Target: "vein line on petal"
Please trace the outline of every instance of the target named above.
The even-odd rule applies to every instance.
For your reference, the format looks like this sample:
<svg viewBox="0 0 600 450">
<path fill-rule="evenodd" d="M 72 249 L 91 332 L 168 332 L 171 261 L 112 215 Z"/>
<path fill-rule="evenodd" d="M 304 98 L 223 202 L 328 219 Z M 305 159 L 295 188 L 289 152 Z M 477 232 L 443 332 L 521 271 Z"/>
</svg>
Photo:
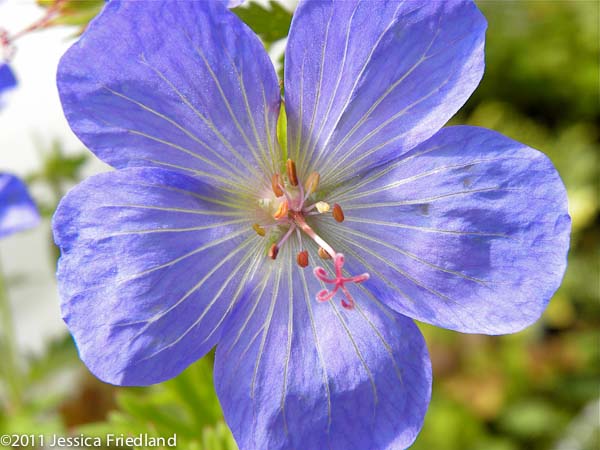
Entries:
<svg viewBox="0 0 600 450">
<path fill-rule="evenodd" d="M 267 135 L 267 140 L 269 152 L 270 159 L 272 164 L 272 172 L 268 173 L 271 175 L 277 172 L 276 162 L 279 157 L 274 147 L 273 136 L 271 133 L 271 125 L 269 122 L 270 114 L 269 114 L 265 88 L 263 83 L 261 91 L 263 100 L 263 112 L 265 123 L 265 131 Z M 277 132 L 275 125 L 275 136 Z"/>
<path fill-rule="evenodd" d="M 279 270 L 276 275 L 276 279 L 273 290 L 271 303 L 269 309 L 267 316 L 266 321 L 263 327 L 263 332 L 260 345 L 258 350 L 257 359 L 255 365 L 251 384 L 250 395 L 251 398 L 254 399 L 256 379 L 258 372 L 259 366 L 262 358 L 267 337 L 272 319 L 279 290 L 281 278 L 281 270 Z"/>
<path fill-rule="evenodd" d="M 287 420 L 285 412 L 285 403 L 288 378 L 288 368 L 291 357 L 291 353 L 293 330 L 293 291 L 292 268 L 292 262 L 291 258 L 288 258 L 288 294 L 289 292 L 288 301 L 288 322 L 287 345 L 285 362 L 284 367 L 284 374 L 280 405 L 280 409 L 282 414 L 285 434 L 288 435 L 288 429 Z"/>
<path fill-rule="evenodd" d="M 345 243 L 338 242 L 337 248 L 343 248 L 345 253 L 349 253 L 361 263 L 365 266 L 369 273 L 372 273 L 376 275 L 388 286 L 392 289 L 396 291 L 405 298 L 412 303 L 416 303 L 415 299 L 414 299 L 404 292 L 400 287 L 393 283 L 381 272 L 376 269 L 349 246 Z"/>
<path fill-rule="evenodd" d="M 439 229 L 409 225 L 401 223 L 376 220 L 363 218 L 351 217 L 346 217 L 344 221 L 350 222 L 375 225 L 387 226 L 396 228 L 409 229 L 426 232 L 433 233 L 460 235 L 468 235 L 488 237 L 499 237 L 514 240 L 519 240 L 516 238 L 507 234 L 467 231 L 460 231 Z"/>
<path fill-rule="evenodd" d="M 409 177 L 397 180 L 392 183 L 366 191 L 359 192 L 354 195 L 342 196 L 336 197 L 336 200 L 346 202 L 351 201 L 389 190 L 429 176 L 442 173 L 451 170 L 477 166 L 483 163 L 502 161 L 513 159 L 511 158 L 488 158 L 475 160 L 465 163 L 451 165 L 438 167 Z"/>
<path fill-rule="evenodd" d="M 241 192 L 251 195 L 255 195 L 255 192 L 250 191 L 245 185 L 235 183 L 228 179 L 195 169 L 174 164 L 147 158 L 137 158 L 141 161 L 146 161 L 151 163 L 154 165 L 162 166 L 185 172 L 189 172 L 195 176 L 204 176 L 233 187 L 234 189 L 225 187 L 219 184 L 212 185 L 215 188 L 231 194 L 237 195 Z"/>
<path fill-rule="evenodd" d="M 150 187 L 155 188 L 162 189 L 167 191 L 179 193 L 199 199 L 209 203 L 227 207 L 233 209 L 249 209 L 247 202 L 238 201 L 232 202 L 227 201 L 218 199 L 213 197 L 202 195 L 195 192 L 184 189 L 164 185 L 148 184 L 141 183 L 135 185 L 139 186 Z"/>
<path fill-rule="evenodd" d="M 300 82 L 299 105 L 299 111 L 298 126 L 296 130 L 298 134 L 293 137 L 297 140 L 294 143 L 293 147 L 295 147 L 295 155 L 294 160 L 298 160 L 301 158 L 300 151 L 300 147 L 302 139 L 303 122 L 303 118 L 304 90 L 304 70 L 306 59 L 306 52 L 304 52 L 302 60 L 300 76 Z M 288 129 L 291 124 L 291 122 L 288 117 Z M 304 170 L 303 166 L 300 170 Z"/>
<path fill-rule="evenodd" d="M 202 114 L 187 98 L 163 73 L 149 63 L 142 53 L 142 64 L 145 65 L 155 72 L 164 82 L 168 84 L 171 88 L 179 97 L 209 128 L 217 137 L 226 148 L 228 148 L 235 157 L 256 176 L 260 176 L 251 165 L 247 165 L 247 160 L 242 157 L 235 149 L 230 142 L 218 130 L 214 123 L 207 117 Z M 210 151 L 218 158 L 229 166 L 242 177 L 246 175 L 242 172 L 226 158 L 211 148 Z"/>
<path fill-rule="evenodd" d="M 206 230 L 219 227 L 249 222 L 247 219 L 237 219 L 235 220 L 216 223 L 208 225 L 192 227 L 182 228 L 163 228 L 151 229 L 133 230 L 118 232 L 102 236 L 102 238 L 110 238 L 120 236 L 135 235 L 139 235 L 157 233 L 185 232 Z"/>
<path fill-rule="evenodd" d="M 349 227 L 345 227 L 344 232 L 346 232 L 356 236 L 376 243 L 391 249 L 401 254 L 426 265 L 436 270 L 454 275 L 459 277 L 482 285 L 488 288 L 487 281 L 471 277 L 459 272 L 444 268 L 427 261 L 410 252 L 407 251 L 382 240 L 374 238 L 365 233 L 353 229 Z"/>
<path fill-rule="evenodd" d="M 335 126 L 333 126 L 322 147 L 323 148 L 317 157 L 313 165 L 318 168 L 321 156 L 325 154 L 323 150 L 327 147 L 339 122 L 350 102 L 353 94 L 368 65 L 372 60 L 374 54 L 381 41 L 386 34 L 392 27 L 396 23 L 397 19 L 396 15 L 405 2 L 406 1 L 400 1 L 393 15 L 393 18 L 378 37 L 367 57 L 358 74 L 343 106 L 340 110 Z"/>
<path fill-rule="evenodd" d="M 129 326 L 137 324 L 146 323 L 145 327 L 131 339 L 132 341 L 139 337 L 151 324 L 156 322 L 161 319 L 180 305 L 194 293 L 221 267 L 250 244 L 253 241 L 252 236 L 245 240 L 239 247 L 232 251 L 215 266 L 197 283 L 190 289 L 178 300 L 168 308 L 156 314 L 148 319 L 131 322 L 115 324 L 118 326 Z M 249 257 L 252 252 L 248 252 L 247 254 L 231 273 L 218 292 L 217 296 L 213 297 L 213 300 L 205 309 L 199 320 L 203 318 L 216 299 L 222 292 L 235 276 L 237 271 Z M 177 339 L 173 344 L 178 342 L 181 339 Z M 185 336 L 189 330 L 180 337 Z M 196 322 L 190 329 L 198 323 Z"/>
<path fill-rule="evenodd" d="M 406 108 L 393 116 L 368 134 L 357 144 L 342 157 L 343 160 L 347 159 L 348 155 L 352 153 L 367 141 L 375 135 L 383 128 L 403 115 L 407 111 L 424 101 L 437 91 L 441 89 L 449 82 L 453 75 L 457 73 L 462 67 L 457 67 L 443 83 L 428 94 L 410 105 Z M 351 165 L 340 171 L 341 172 L 348 170 L 358 162 L 368 157 L 404 135 L 405 133 L 394 137 L 385 142 L 385 143 L 363 152 L 360 157 L 353 161 Z M 469 33 L 465 33 L 452 41 L 441 50 L 436 53 L 428 55 L 426 59 L 429 59 L 469 35 Z M 363 170 L 369 166 L 369 163 L 355 170 L 359 171 Z M 340 165 L 337 163 L 336 168 Z"/>
<path fill-rule="evenodd" d="M 314 145 L 306 152 L 308 157 L 312 158 L 317 146 L 325 125 L 329 119 L 329 118 L 334 101 L 337 94 L 344 70 L 346 65 L 347 53 L 349 42 L 350 32 L 355 14 L 359 7 L 360 2 L 357 2 L 355 7 L 348 22 L 348 27 L 346 33 L 344 52 L 342 57 L 341 66 L 333 92 L 329 99 L 328 106 L 314 141 Z M 317 160 L 320 157 L 322 150 L 317 154 Z M 303 156 L 302 164 L 306 163 Z"/>
<path fill-rule="evenodd" d="M 118 127 L 122 130 L 131 134 L 137 135 L 180 151 L 198 159 L 217 170 L 225 173 L 228 177 L 217 175 L 195 169 L 194 171 L 220 182 L 233 186 L 241 190 L 246 189 L 246 183 L 236 183 L 232 180 L 240 179 L 234 173 L 224 170 L 220 166 L 209 159 L 203 157 L 190 150 L 172 142 L 145 133 L 138 130 L 128 129 L 122 127 Z"/>
<path fill-rule="evenodd" d="M 202 215 L 217 216 L 242 216 L 244 212 L 230 211 L 217 211 L 194 209 L 163 207 L 146 205 L 126 204 L 122 204 L 118 205 L 103 205 L 98 208 L 123 208 L 144 209 L 160 211 L 181 213 Z"/>
<path fill-rule="evenodd" d="M 115 280 L 114 281 L 117 287 L 121 285 L 154 272 L 174 265 L 194 255 L 201 253 L 209 248 L 219 245 L 245 233 L 250 233 L 250 230 L 246 229 L 242 229 L 231 233 L 202 246 L 177 258 L 162 264 L 127 277 Z M 96 291 L 105 287 L 105 286 L 101 284 L 78 291 L 77 294 L 79 294 Z"/>
<path fill-rule="evenodd" d="M 423 289 L 440 298 L 456 304 L 458 305 L 460 303 L 455 300 L 441 293 L 434 289 L 427 286 L 390 261 L 383 257 L 379 255 L 375 252 L 363 246 L 358 242 L 350 238 L 346 237 L 347 241 L 359 249 L 381 261 L 393 269 L 405 278 L 410 281 L 417 286 Z"/>
<path fill-rule="evenodd" d="M 181 170 L 190 171 L 194 173 L 234 187 L 240 190 L 245 190 L 249 192 L 245 185 L 245 184 L 236 183 L 232 181 L 234 175 L 227 171 L 223 171 L 222 168 L 213 162 L 179 145 L 145 133 L 137 130 L 128 129 L 112 123 L 103 120 L 104 123 L 110 127 L 117 128 L 127 133 L 137 135 L 162 144 L 180 151 L 202 161 L 203 162 L 229 175 L 229 178 L 200 170 L 188 168 L 146 158 L 135 158 L 142 161 L 147 161 L 167 166 L 180 168 Z"/>
<path fill-rule="evenodd" d="M 376 384 L 373 375 L 364 358 L 356 342 L 352 333 L 345 322 L 341 315 L 335 302 L 330 301 L 326 303 L 328 303 L 333 310 L 339 322 L 344 329 L 350 341 L 355 352 L 367 374 L 370 380 L 372 390 L 374 399 L 374 415 L 379 401 L 378 396 Z"/>
<path fill-rule="evenodd" d="M 441 29 L 440 25 L 441 19 L 441 14 L 440 16 L 437 27 L 432 39 L 418 61 L 386 90 L 371 106 L 367 111 L 344 137 L 334 148 L 330 153 L 329 151 L 327 157 L 324 161 L 324 165 L 328 166 L 340 149 L 368 119 L 375 109 L 415 70 L 424 62 L 429 59 L 427 52 L 431 49 L 437 38 Z"/>
<path fill-rule="evenodd" d="M 152 358 L 177 344 L 195 328 L 199 324 L 227 286 L 237 274 L 237 270 L 244 264 L 251 254 L 249 251 L 245 258 L 241 260 L 223 285 L 220 291 L 213 298 L 208 306 L 204 310 L 201 316 L 176 339 L 147 356 L 131 363 L 130 367 Z M 150 325 L 163 317 L 169 312 L 178 306 L 202 286 L 207 279 L 227 261 L 232 258 L 250 243 L 252 239 L 248 239 L 246 242 L 233 252 L 232 252 L 215 267 L 207 275 L 172 306 L 166 310 L 162 312 L 156 317 L 154 317 L 147 321 L 141 321 L 148 323 L 130 340 L 133 341 L 142 335 Z"/>
<path fill-rule="evenodd" d="M 244 331 L 248 325 L 259 305 L 269 280 L 271 276 L 271 271 L 269 271 L 263 278 L 260 284 L 260 288 L 254 289 L 251 296 L 259 289 L 260 289 L 257 299 L 242 325 L 238 331 L 236 337 L 231 345 L 227 351 L 227 356 L 232 351 L 239 341 Z M 238 361 L 238 367 L 241 359 L 249 349 L 249 345 L 242 353 Z"/>
<path fill-rule="evenodd" d="M 217 330 L 229 315 L 237 303 L 241 294 L 244 290 L 247 282 L 255 266 L 259 262 L 256 257 L 253 262 L 249 264 L 237 289 L 227 309 L 217 324 L 213 328 L 211 331 L 200 343 L 201 344 L 205 343 Z M 241 267 L 261 246 L 260 243 L 248 252 L 248 253 L 242 262 L 234 269 L 233 274 L 235 274 Z M 217 298 L 221 296 L 225 288 L 225 284 L 214 297 L 212 302 L 207 308 L 207 310 L 213 305 Z M 202 319 L 201 316 L 194 325 L 198 325 Z M 230 280 L 227 280 L 226 283 L 229 284 Z M 205 312 L 203 316 L 207 313 Z"/>
<path fill-rule="evenodd" d="M 522 189 L 499 187 L 501 186 L 494 186 L 496 187 L 483 188 L 471 190 L 459 191 L 426 198 L 392 202 L 365 203 L 349 205 L 344 207 L 345 210 L 369 209 L 374 208 L 380 208 L 402 206 L 426 203 L 428 203 L 457 196 L 482 193 L 499 192 L 523 192 Z"/>
<path fill-rule="evenodd" d="M 188 136 L 188 137 L 201 145 L 213 154 L 218 154 L 214 149 L 191 132 L 174 120 L 137 100 L 134 99 L 120 92 L 114 90 L 105 85 L 102 85 L 103 88 L 115 96 L 122 98 L 134 104 L 171 124 Z M 111 123 L 103 119 L 104 122 L 110 125 L 121 129 L 127 132 L 141 136 L 164 144 L 181 151 L 212 166 L 218 170 L 226 173 L 235 178 L 235 173 L 225 169 L 209 159 L 205 158 L 199 154 L 183 147 L 165 140 L 150 135 L 144 132 L 136 130 L 128 129 L 119 125 Z M 238 176 L 244 176 L 240 171 Z"/>
<path fill-rule="evenodd" d="M 301 165 L 304 169 L 305 160 L 307 156 L 307 151 L 313 137 L 313 133 L 314 123 L 321 95 L 325 61 L 325 56 L 326 54 L 330 28 L 333 17 L 333 13 L 334 9 L 332 7 L 330 15 L 325 28 L 325 33 L 321 53 L 321 60 L 319 70 L 319 80 L 317 86 L 313 109 L 312 111 L 310 123 L 308 130 L 306 142 L 302 143 L 301 158 Z M 303 123 L 299 125 L 303 128 Z"/>
<path fill-rule="evenodd" d="M 345 247 L 345 251 L 352 255 L 366 267 L 368 271 L 378 275 L 384 283 L 400 293 L 408 300 L 413 304 L 417 304 L 417 301 L 413 298 L 407 295 L 404 291 L 394 284 L 382 273 L 378 271 L 355 251 L 351 247 L 346 245 Z M 455 317 L 458 322 L 464 323 L 464 322 L 451 307 L 447 310 Z M 453 302 L 459 306 L 461 305 L 457 302 Z"/>
<path fill-rule="evenodd" d="M 244 141 L 253 155 L 254 158 L 258 163 L 259 159 L 257 153 L 257 149 L 253 146 L 236 117 L 218 78 L 212 69 L 201 48 L 195 44 L 184 29 L 184 34 L 189 43 L 191 44 L 197 54 L 200 56 L 204 63 L 219 92 L 225 106 L 228 111 L 230 116 Z"/>
<path fill-rule="evenodd" d="M 442 148 L 439 145 L 408 156 L 404 155 L 400 157 L 395 161 L 390 164 L 386 164 L 375 168 L 373 174 L 355 183 L 346 183 L 342 185 L 344 189 L 340 189 L 340 192 L 337 192 L 337 189 L 333 191 L 332 198 L 334 198 L 339 202 L 343 202 L 346 194 L 351 194 L 354 192 L 358 192 L 358 190 L 379 179 L 396 168 L 411 160 Z"/>
<path fill-rule="evenodd" d="M 321 349 L 317 330 L 312 308 L 312 298 L 309 293 L 308 285 L 305 276 L 304 271 L 300 271 L 304 289 L 304 297 L 308 312 L 312 331 L 315 342 L 316 351 L 323 370 L 323 381 L 327 396 L 328 425 L 327 432 L 329 433 L 332 421 L 332 407 L 328 373 L 323 355 Z"/>
<path fill-rule="evenodd" d="M 355 307 L 364 320 L 368 323 L 378 337 L 382 343 L 388 354 L 393 363 L 396 375 L 402 386 L 404 386 L 404 382 L 401 369 L 399 367 L 392 349 L 391 345 L 387 341 L 379 330 L 375 325 L 368 317 L 361 308 L 359 303 L 355 303 Z"/>
<path fill-rule="evenodd" d="M 348 165 L 339 170 L 335 170 L 339 167 L 364 144 L 374 137 L 384 128 L 404 115 L 409 111 L 438 92 L 448 84 L 454 74 L 453 72 L 443 82 L 431 91 L 391 117 L 386 120 L 364 136 L 358 143 L 353 146 L 332 165 L 329 169 L 329 173 L 336 173 L 332 179 L 332 183 L 345 176 L 350 171 L 359 171 L 370 165 L 370 162 L 358 169 L 353 169 L 357 163 L 369 157 L 389 144 L 399 139 L 411 131 L 409 130 L 397 135 L 385 142 L 385 145 L 379 145 L 363 152 Z"/>
<path fill-rule="evenodd" d="M 242 95 L 246 111 L 257 145 L 261 152 L 263 159 L 259 159 L 258 161 L 262 166 L 265 173 L 269 173 L 269 160 L 265 149 L 263 143 L 258 134 L 255 121 L 252 113 L 250 107 L 244 81 L 241 72 L 242 68 L 238 69 L 233 60 L 224 42 L 222 47 L 227 56 L 230 63 L 234 71 L 235 71 Z M 219 38 L 222 43 L 222 37 L 220 33 L 218 33 Z M 264 92 L 264 83 L 262 86 Z"/>
</svg>

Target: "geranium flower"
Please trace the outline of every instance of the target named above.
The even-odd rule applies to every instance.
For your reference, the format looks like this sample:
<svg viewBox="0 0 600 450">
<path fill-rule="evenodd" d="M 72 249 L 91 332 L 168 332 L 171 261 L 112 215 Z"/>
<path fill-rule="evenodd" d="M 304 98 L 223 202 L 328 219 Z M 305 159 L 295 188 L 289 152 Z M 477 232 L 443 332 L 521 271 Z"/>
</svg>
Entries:
<svg viewBox="0 0 600 450">
<path fill-rule="evenodd" d="M 24 183 L 18 178 L 13 175 L 0 172 L 0 239 L 11 234 L 31 228 L 35 226 L 39 223 L 39 215 L 35 204 L 30 196 Z"/>
<path fill-rule="evenodd" d="M 58 85 L 66 117 L 75 133 L 97 156 L 118 170 L 91 177 L 62 200 L 54 219 L 55 238 L 62 251 L 58 275 L 64 318 L 77 343 L 81 358 L 99 379 L 119 385 L 146 385 L 172 378 L 216 345 L 215 384 L 226 418 L 241 449 L 368 449 L 408 447 L 419 433 L 430 398 L 431 366 L 424 341 L 413 319 L 463 332 L 495 334 L 516 332 L 536 321 L 560 283 L 565 268 L 570 226 L 564 187 L 549 159 L 539 152 L 492 131 L 473 127 L 441 128 L 466 100 L 482 78 L 485 19 L 472 2 L 301 2 L 294 15 L 285 56 L 285 110 L 287 114 L 287 145 L 280 146 L 276 137 L 281 101 L 277 76 L 259 39 L 219 2 L 110 2 L 59 64 Z"/>
<path fill-rule="evenodd" d="M 17 85 L 17 81 L 15 76 L 12 70 L 8 64 L 0 62 L 0 108 L 3 104 L 2 98 L 5 93 L 9 90 L 13 89 Z"/>
</svg>

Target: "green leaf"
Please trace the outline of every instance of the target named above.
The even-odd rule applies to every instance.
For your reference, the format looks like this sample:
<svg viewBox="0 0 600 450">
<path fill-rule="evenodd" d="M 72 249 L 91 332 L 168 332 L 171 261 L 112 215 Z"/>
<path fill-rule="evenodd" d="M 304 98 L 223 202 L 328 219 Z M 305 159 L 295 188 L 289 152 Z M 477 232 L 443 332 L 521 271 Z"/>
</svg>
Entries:
<svg viewBox="0 0 600 450">
<path fill-rule="evenodd" d="M 275 1 L 270 0 L 267 8 L 255 2 L 250 2 L 242 7 L 233 10 L 238 16 L 243 21 L 259 35 L 267 47 L 276 41 L 285 38 L 288 34 L 292 17 L 292 14 Z"/>
</svg>

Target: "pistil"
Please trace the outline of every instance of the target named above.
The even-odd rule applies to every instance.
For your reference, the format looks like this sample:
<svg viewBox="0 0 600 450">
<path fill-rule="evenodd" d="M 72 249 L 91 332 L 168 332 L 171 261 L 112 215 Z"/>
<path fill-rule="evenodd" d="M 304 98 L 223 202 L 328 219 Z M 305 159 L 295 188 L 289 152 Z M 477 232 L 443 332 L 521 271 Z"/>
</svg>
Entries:
<svg viewBox="0 0 600 450">
<path fill-rule="evenodd" d="M 324 302 L 333 298 L 337 291 L 341 289 L 345 296 L 342 300 L 341 303 L 343 307 L 350 310 L 355 308 L 355 301 L 345 284 L 350 283 L 361 283 L 369 279 L 371 277 L 367 272 L 360 275 L 351 277 L 344 277 L 342 271 L 345 260 L 343 254 L 339 253 L 334 257 L 335 278 L 329 278 L 326 271 L 323 267 L 316 267 L 313 272 L 317 279 L 327 284 L 333 284 L 333 289 L 330 290 L 324 289 L 318 292 L 316 296 L 317 301 Z"/>
<path fill-rule="evenodd" d="M 322 238 L 308 225 L 302 213 L 293 211 L 290 215 L 292 219 L 298 227 L 322 248 L 332 257 L 335 257 L 336 253 L 334 249 Z"/>
</svg>

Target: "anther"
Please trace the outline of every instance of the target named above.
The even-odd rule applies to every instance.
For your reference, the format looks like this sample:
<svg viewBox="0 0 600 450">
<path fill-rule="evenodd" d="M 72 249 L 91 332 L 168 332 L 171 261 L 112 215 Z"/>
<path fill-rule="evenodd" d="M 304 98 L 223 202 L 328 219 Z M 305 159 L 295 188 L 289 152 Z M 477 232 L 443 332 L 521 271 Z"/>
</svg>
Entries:
<svg viewBox="0 0 600 450">
<path fill-rule="evenodd" d="M 280 197 L 284 195 L 284 193 L 282 189 L 281 188 L 281 178 L 280 174 L 277 173 L 272 176 L 272 189 L 276 197 Z"/>
<path fill-rule="evenodd" d="M 329 211 L 330 209 L 330 205 L 327 203 L 323 201 L 320 201 L 316 203 L 315 206 L 319 213 L 325 213 Z"/>
<path fill-rule="evenodd" d="M 275 260 L 277 257 L 279 250 L 277 244 L 272 244 L 272 245 L 269 250 L 268 255 L 272 260 Z"/>
<path fill-rule="evenodd" d="M 273 216 L 276 220 L 283 219 L 281 218 L 287 217 L 289 209 L 289 206 L 287 201 L 282 201 L 284 202 L 281 202 L 277 210 Z"/>
<path fill-rule="evenodd" d="M 304 268 L 308 266 L 309 261 L 308 260 L 308 251 L 304 250 L 305 251 L 300 251 L 297 255 L 297 263 L 300 267 Z"/>
<path fill-rule="evenodd" d="M 264 237 L 266 234 L 265 228 L 261 227 L 258 223 L 254 223 L 252 227 L 257 234 L 262 237 Z"/>
<path fill-rule="evenodd" d="M 336 203 L 335 203 L 333 207 L 332 215 L 335 220 L 340 223 L 344 221 L 344 214 L 342 209 L 340 205 Z"/>
<path fill-rule="evenodd" d="M 289 181 L 292 186 L 297 186 L 298 184 L 298 180 L 296 171 L 296 167 L 294 161 L 290 159 L 288 159 L 286 163 L 287 174 L 288 176 Z"/>
<path fill-rule="evenodd" d="M 308 177 L 306 181 L 304 186 L 305 188 L 306 194 L 309 195 L 315 192 L 316 192 L 320 179 L 320 175 L 316 172 L 312 172 Z"/>
<path fill-rule="evenodd" d="M 321 259 L 328 260 L 326 259 L 331 259 L 331 255 L 322 247 L 321 246 L 318 250 L 318 254 Z"/>
</svg>

